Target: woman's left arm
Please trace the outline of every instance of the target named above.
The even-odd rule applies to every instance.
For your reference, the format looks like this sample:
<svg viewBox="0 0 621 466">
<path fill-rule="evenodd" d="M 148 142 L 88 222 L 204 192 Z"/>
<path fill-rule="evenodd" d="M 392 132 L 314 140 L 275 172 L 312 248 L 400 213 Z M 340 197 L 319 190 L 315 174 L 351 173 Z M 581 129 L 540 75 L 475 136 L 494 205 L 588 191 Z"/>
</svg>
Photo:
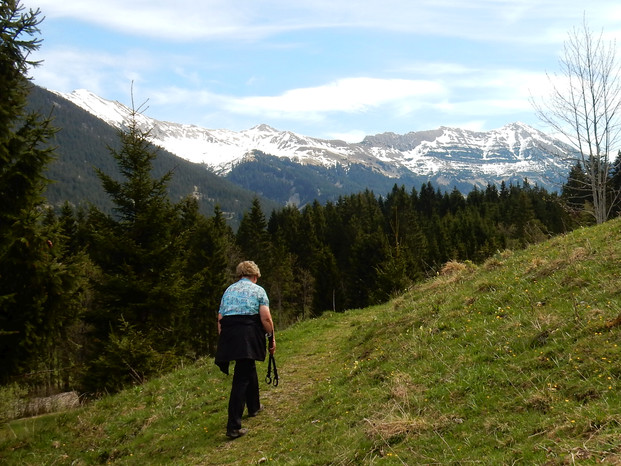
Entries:
<svg viewBox="0 0 621 466">
<path fill-rule="evenodd" d="M 271 341 L 272 345 L 269 349 L 271 354 L 273 354 L 275 350 L 276 345 L 274 327 L 269 307 L 266 305 L 261 305 L 259 309 L 260 318 L 264 329 L 267 333 L 272 335 Z"/>
</svg>

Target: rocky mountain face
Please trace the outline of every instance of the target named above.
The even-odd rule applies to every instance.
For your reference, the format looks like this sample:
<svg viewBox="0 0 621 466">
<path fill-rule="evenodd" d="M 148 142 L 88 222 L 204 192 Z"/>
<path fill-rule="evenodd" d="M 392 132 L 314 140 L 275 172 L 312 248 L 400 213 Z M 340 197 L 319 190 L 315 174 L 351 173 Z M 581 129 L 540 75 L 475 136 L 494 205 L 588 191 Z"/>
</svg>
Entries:
<svg viewBox="0 0 621 466">
<path fill-rule="evenodd" d="M 182 158 L 201 165 L 219 176 L 228 178 L 248 189 L 264 194 L 268 180 L 287 190 L 276 196 L 279 202 L 306 203 L 316 198 L 322 200 L 363 187 L 383 195 L 395 183 L 418 188 L 417 184 L 430 182 L 442 190 L 458 189 L 465 194 L 474 187 L 485 188 L 488 184 L 521 183 L 525 179 L 549 190 L 557 190 L 566 178 L 569 168 L 570 147 L 525 124 L 512 123 L 496 130 L 480 132 L 444 127 L 432 130 L 412 132 L 403 135 L 388 133 L 367 136 L 359 143 L 352 144 L 336 140 L 325 140 L 304 136 L 288 131 L 279 131 L 267 125 L 260 125 L 239 132 L 223 129 L 211 129 L 156 120 L 138 114 L 138 122 L 145 129 L 150 129 L 153 143 Z M 124 127 L 131 115 L 131 110 L 122 104 L 103 99 L 88 91 L 81 90 L 59 95 L 115 127 Z M 303 190 L 296 184 L 310 176 L 319 186 Z"/>
</svg>

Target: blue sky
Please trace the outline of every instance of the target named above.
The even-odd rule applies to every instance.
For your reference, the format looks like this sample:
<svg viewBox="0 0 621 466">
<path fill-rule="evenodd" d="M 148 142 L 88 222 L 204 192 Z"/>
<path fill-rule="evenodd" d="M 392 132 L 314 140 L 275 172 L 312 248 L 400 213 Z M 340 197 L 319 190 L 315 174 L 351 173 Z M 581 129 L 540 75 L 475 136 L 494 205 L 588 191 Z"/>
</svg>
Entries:
<svg viewBox="0 0 621 466">
<path fill-rule="evenodd" d="M 177 0 L 21 0 L 25 8 L 39 9 L 45 18 L 41 26 L 42 46 L 33 58 L 44 62 L 30 72 L 36 84 L 62 93 L 85 88 L 104 98 L 131 105 L 132 81 L 135 104 L 146 102 L 145 114 L 153 118 L 217 129 L 243 130 L 262 123 L 312 137 L 359 142 L 365 135 L 392 132 L 401 134 L 445 126 L 487 131 L 518 120 L 544 130 L 528 98 L 549 95 L 547 73 L 554 74 L 568 33 L 586 18 L 591 29 L 621 43 L 621 2 L 611 0 L 417 0 Z"/>
</svg>

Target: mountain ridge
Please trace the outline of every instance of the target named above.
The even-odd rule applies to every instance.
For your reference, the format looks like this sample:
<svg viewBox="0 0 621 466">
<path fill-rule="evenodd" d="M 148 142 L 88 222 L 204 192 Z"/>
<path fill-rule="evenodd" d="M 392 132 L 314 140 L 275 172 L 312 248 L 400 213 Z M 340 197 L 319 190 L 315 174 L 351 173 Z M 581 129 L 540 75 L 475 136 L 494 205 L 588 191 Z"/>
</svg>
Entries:
<svg viewBox="0 0 621 466">
<path fill-rule="evenodd" d="M 403 179 L 427 180 L 444 189 L 458 188 L 462 192 L 492 184 L 520 182 L 526 179 L 547 189 L 557 190 L 568 172 L 572 149 L 564 143 L 520 122 L 510 123 L 496 130 L 476 131 L 443 126 L 432 130 L 414 131 L 401 135 L 389 132 L 366 136 L 361 142 L 353 143 L 337 140 L 327 140 L 301 135 L 291 131 L 280 131 L 266 124 L 260 124 L 246 130 L 208 129 L 197 126 L 157 120 L 138 114 L 138 124 L 150 130 L 153 143 L 182 158 L 200 164 L 220 176 L 227 177 L 239 165 L 247 162 L 255 151 L 292 161 L 301 165 L 312 165 L 326 168 L 360 166 L 365 170 L 381 175 L 398 183 Z M 106 100 L 86 90 L 78 90 L 68 94 L 56 93 L 114 126 L 124 127 L 132 111 L 123 104 Z"/>
<path fill-rule="evenodd" d="M 114 177 L 119 177 L 118 168 L 110 152 L 110 148 L 118 149 L 120 144 L 118 129 L 55 93 L 38 86 L 33 86 L 29 95 L 28 109 L 43 115 L 50 115 L 53 119 L 53 125 L 60 129 L 50 142 L 55 149 L 56 158 L 50 163 L 45 175 L 50 181 L 44 194 L 48 204 L 58 207 L 67 201 L 72 205 L 81 206 L 91 204 L 106 212 L 111 212 L 113 205 L 104 191 L 95 169 L 100 169 Z M 171 200 L 177 202 L 190 194 L 197 199 L 201 211 L 209 216 L 217 205 L 233 227 L 237 225 L 246 210 L 250 208 L 254 197 L 258 197 L 267 212 L 281 205 L 246 189 L 206 170 L 201 166 L 181 158 L 165 150 L 157 149 L 158 156 L 153 165 L 153 176 L 158 177 L 173 170 L 173 176 L 168 187 Z"/>
</svg>

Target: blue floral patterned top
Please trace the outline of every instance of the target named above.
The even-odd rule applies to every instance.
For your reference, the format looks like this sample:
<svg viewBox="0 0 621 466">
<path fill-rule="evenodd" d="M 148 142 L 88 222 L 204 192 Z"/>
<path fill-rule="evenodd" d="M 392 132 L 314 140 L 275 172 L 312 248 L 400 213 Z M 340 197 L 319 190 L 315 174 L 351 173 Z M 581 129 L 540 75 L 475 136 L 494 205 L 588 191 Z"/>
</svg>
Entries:
<svg viewBox="0 0 621 466">
<path fill-rule="evenodd" d="M 264 305 L 269 306 L 269 300 L 267 294 L 263 288 L 246 278 L 242 278 L 234 284 L 230 285 L 224 293 L 221 300 L 219 312 L 222 316 L 239 315 L 255 315 L 259 313 L 259 306 Z"/>
</svg>

